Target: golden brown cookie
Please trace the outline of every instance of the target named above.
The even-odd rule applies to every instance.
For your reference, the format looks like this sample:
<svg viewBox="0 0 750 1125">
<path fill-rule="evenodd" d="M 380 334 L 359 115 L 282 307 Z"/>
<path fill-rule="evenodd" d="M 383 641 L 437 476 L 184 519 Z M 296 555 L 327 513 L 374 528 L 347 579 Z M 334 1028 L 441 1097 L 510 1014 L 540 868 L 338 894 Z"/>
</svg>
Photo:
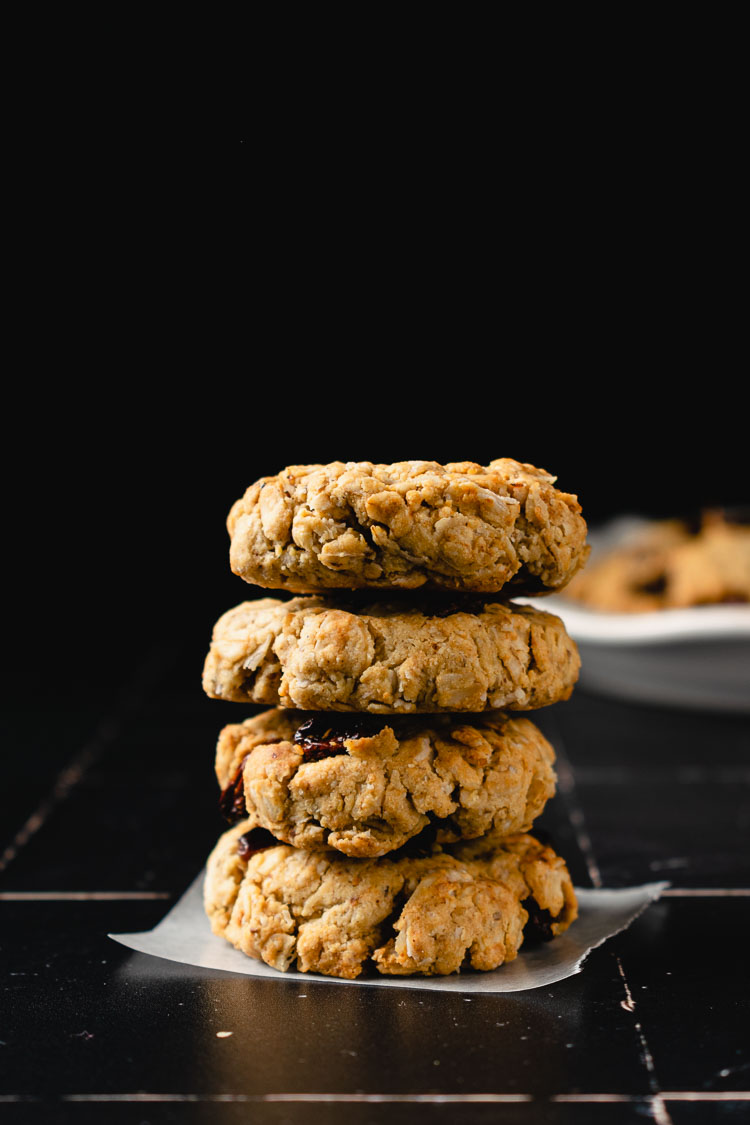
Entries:
<svg viewBox="0 0 750 1125">
<path fill-rule="evenodd" d="M 492 594 L 508 586 L 509 593 L 541 593 L 562 588 L 586 560 L 586 526 L 576 497 L 554 488 L 555 477 L 540 469 L 505 458 L 484 467 L 469 461 L 444 465 L 427 461 L 407 461 L 389 465 L 357 462 L 294 466 L 255 482 L 232 508 L 228 520 L 231 570 L 252 584 L 299 593 L 313 593 L 335 588 L 413 589 L 424 585 Z"/>
<path fill-rule="evenodd" d="M 336 598 L 302 597 L 285 602 L 267 598 L 241 604 L 222 616 L 216 625 L 203 673 L 204 691 L 214 698 L 308 710 L 350 710 L 386 713 L 425 713 L 446 711 L 529 710 L 569 698 L 579 673 L 579 652 L 558 617 L 531 607 L 472 598 L 471 610 L 412 598 L 407 602 L 371 602 L 345 610 L 340 595 Z"/>
<path fill-rule="evenodd" d="M 213 930 L 247 955 L 283 971 L 295 966 L 298 970 L 354 979 L 368 966 L 385 975 L 445 975 L 467 968 L 490 971 L 515 958 L 530 925 L 546 939 L 564 932 L 577 916 L 576 898 L 565 863 L 554 851 L 526 834 L 500 839 L 493 834 L 471 844 L 460 844 L 422 856 L 400 854 L 375 860 L 343 858 L 335 852 L 306 852 L 284 845 L 257 848 L 248 824 L 243 821 L 221 837 L 208 862 L 203 901 Z"/>
<path fill-rule="evenodd" d="M 527 831 L 555 792 L 554 749 L 530 720 L 493 712 L 469 722 L 451 715 L 435 715 L 429 719 L 395 716 L 387 720 L 379 716 L 273 710 L 224 728 L 219 738 L 216 761 L 223 811 L 229 820 L 247 816 L 249 825 L 266 829 L 279 840 L 306 850 L 333 848 L 351 857 L 377 857 L 393 851 L 433 824 L 439 843 L 477 837 L 493 830 L 504 836 Z"/>
</svg>

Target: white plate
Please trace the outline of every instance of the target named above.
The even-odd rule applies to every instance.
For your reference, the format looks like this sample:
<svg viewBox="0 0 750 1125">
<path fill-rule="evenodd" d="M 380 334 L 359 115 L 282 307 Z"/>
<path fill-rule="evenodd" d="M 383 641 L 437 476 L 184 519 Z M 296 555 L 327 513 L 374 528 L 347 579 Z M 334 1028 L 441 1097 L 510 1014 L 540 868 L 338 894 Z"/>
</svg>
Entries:
<svg viewBox="0 0 750 1125">
<path fill-rule="evenodd" d="M 637 613 L 614 614 L 589 609 L 565 598 L 564 594 L 525 600 L 560 617 L 579 647 L 582 663 L 580 685 L 608 695 L 681 707 L 750 713 L 750 605 L 720 605 Z M 608 548 L 643 522 L 627 517 L 590 536 L 593 556 Z"/>
</svg>

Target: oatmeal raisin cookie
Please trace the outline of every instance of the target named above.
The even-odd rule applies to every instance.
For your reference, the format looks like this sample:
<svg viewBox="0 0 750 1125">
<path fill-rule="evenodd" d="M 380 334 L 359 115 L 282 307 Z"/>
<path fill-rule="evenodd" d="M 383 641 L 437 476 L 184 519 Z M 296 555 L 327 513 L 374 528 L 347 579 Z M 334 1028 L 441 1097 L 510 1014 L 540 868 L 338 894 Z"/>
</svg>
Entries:
<svg viewBox="0 0 750 1125">
<path fill-rule="evenodd" d="M 471 607 L 438 605 L 412 598 L 407 602 L 372 602 L 346 609 L 339 597 L 300 597 L 287 601 L 266 598 L 240 604 L 218 620 L 203 670 L 203 689 L 214 698 L 308 710 L 349 710 L 390 713 L 535 709 L 569 697 L 579 674 L 579 652 L 558 617 L 532 607 L 475 599 Z"/>
<path fill-rule="evenodd" d="M 504 836 L 527 831 L 555 792 L 554 750 L 531 720 L 491 712 L 470 722 L 452 715 L 434 715 L 431 719 L 274 710 L 225 727 L 219 738 L 215 769 L 222 792 L 222 809 L 229 820 L 247 817 L 249 825 L 265 828 L 279 840 L 306 850 L 333 848 L 351 857 L 377 857 L 397 849 L 432 824 L 440 842 L 477 837 L 493 830 Z"/>
<path fill-rule="evenodd" d="M 466 967 L 489 971 L 515 958 L 529 928 L 547 939 L 564 932 L 577 916 L 576 897 L 565 863 L 555 852 L 527 834 L 503 838 L 491 834 L 472 844 L 458 844 L 445 851 L 436 845 L 428 855 L 397 855 L 376 860 L 343 858 L 336 852 L 307 852 L 285 845 L 256 847 L 248 822 L 241 822 L 222 836 L 208 861 L 203 900 L 213 931 L 244 953 L 282 971 L 290 969 L 352 979 L 371 966 L 383 975 L 447 975 Z"/>
<path fill-rule="evenodd" d="M 389 465 L 357 462 L 294 466 L 255 482 L 233 506 L 228 518 L 231 570 L 252 584 L 299 593 L 313 593 L 334 588 L 414 589 L 423 585 L 492 594 L 506 587 L 509 593 L 539 594 L 563 588 L 587 558 L 586 526 L 576 497 L 554 488 L 555 477 L 534 466 L 503 458 L 484 467 L 469 461 L 444 465 L 428 461 L 407 461 Z"/>
</svg>

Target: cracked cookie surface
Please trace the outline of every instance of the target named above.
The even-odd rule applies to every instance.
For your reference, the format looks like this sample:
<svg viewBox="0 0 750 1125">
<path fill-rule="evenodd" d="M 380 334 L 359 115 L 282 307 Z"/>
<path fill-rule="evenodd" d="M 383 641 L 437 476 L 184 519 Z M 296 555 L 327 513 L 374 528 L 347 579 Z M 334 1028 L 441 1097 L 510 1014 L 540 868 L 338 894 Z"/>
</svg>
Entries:
<svg viewBox="0 0 750 1125">
<path fill-rule="evenodd" d="M 438 607 L 413 597 L 407 603 L 369 602 L 352 611 L 342 608 L 341 598 L 317 597 L 298 597 L 285 602 L 269 598 L 243 603 L 223 615 L 217 622 L 203 672 L 203 687 L 208 695 L 218 699 L 259 703 L 303 710 L 349 710 L 389 713 L 534 709 L 568 698 L 579 675 L 579 651 L 558 617 L 533 607 L 474 599 L 471 613 L 462 608 Z"/>
<path fill-rule="evenodd" d="M 493 833 L 472 844 L 460 844 L 422 856 L 403 855 L 372 860 L 343 858 L 335 852 L 305 852 L 283 844 L 252 851 L 248 844 L 249 826 L 243 821 L 222 836 L 208 861 L 203 900 L 213 931 L 246 954 L 284 972 L 290 968 L 352 979 L 370 967 L 385 975 L 445 975 L 467 968 L 489 971 L 515 958 L 528 929 L 544 918 L 544 937 L 553 937 L 565 931 L 578 914 L 575 894 L 564 860 L 529 835 L 500 838 Z"/>
<path fill-rule="evenodd" d="M 274 710 L 223 728 L 217 746 L 216 773 L 223 795 L 222 807 L 230 820 L 244 815 L 251 826 L 265 828 L 277 839 L 307 851 L 332 848 L 352 857 L 378 857 L 397 849 L 432 824 L 440 843 L 481 836 L 493 830 L 504 836 L 527 831 L 555 792 L 554 749 L 530 720 L 491 713 L 472 722 L 438 714 L 430 720 L 394 717 L 389 722 L 369 716 L 318 713 L 311 720 L 306 713 Z"/>
<path fill-rule="evenodd" d="M 427 461 L 408 461 L 387 465 L 357 462 L 294 466 L 255 482 L 231 508 L 227 523 L 231 541 L 230 562 L 233 571 L 251 584 L 309 594 L 335 588 L 415 589 L 423 585 L 493 594 L 507 586 L 510 593 L 538 594 L 563 588 L 587 558 L 586 526 L 576 497 L 554 488 L 555 477 L 531 465 L 505 458 L 493 461 L 486 467 L 468 461 L 444 465 Z"/>
</svg>

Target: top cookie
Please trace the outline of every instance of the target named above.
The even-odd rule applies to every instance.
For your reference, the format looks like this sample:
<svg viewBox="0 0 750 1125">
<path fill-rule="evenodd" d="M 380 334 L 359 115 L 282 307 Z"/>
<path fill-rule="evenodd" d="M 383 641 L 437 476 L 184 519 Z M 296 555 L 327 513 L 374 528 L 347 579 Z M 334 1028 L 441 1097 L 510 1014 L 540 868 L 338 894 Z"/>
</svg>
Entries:
<svg viewBox="0 0 750 1125">
<path fill-rule="evenodd" d="M 492 461 L 486 468 L 469 461 L 444 465 L 426 461 L 405 461 L 390 465 L 356 462 L 286 467 L 280 474 L 258 480 L 232 508 L 228 518 L 231 570 L 247 581 L 263 587 L 306 593 L 336 588 L 414 589 L 423 586 L 492 594 L 508 586 L 509 595 L 542 593 L 563 588 L 587 558 L 586 527 L 577 498 L 554 488 L 555 477 L 533 466 L 505 458 Z"/>
</svg>

